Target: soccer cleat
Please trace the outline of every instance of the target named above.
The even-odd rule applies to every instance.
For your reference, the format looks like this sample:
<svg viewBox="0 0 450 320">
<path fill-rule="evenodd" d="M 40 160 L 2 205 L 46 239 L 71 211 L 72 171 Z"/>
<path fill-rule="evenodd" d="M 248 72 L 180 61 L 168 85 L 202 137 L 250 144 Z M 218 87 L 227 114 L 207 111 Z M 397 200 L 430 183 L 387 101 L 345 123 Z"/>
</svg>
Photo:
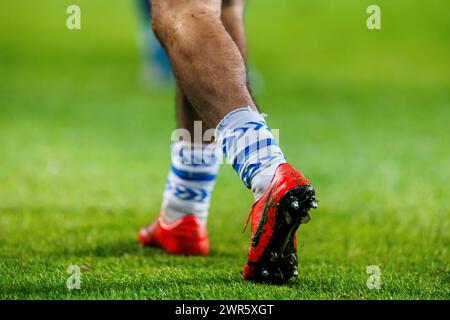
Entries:
<svg viewBox="0 0 450 320">
<path fill-rule="evenodd" d="M 257 282 L 277 283 L 281 284 L 298 275 L 296 244 L 296 231 L 300 225 L 310 221 L 309 208 L 317 208 L 317 202 L 314 189 L 306 178 L 289 164 L 282 164 L 278 168 L 265 194 L 254 204 L 246 222 L 246 227 L 251 216 L 251 242 L 248 253 L 248 259 L 244 269 L 243 276 L 244 280 L 251 280 Z"/>
<path fill-rule="evenodd" d="M 209 242 L 206 227 L 200 222 L 198 218 L 193 215 L 186 215 L 175 222 L 171 224 L 165 223 L 162 218 L 158 218 L 158 220 L 140 230 L 138 238 L 139 242 L 146 246 L 151 246 L 160 247 L 170 254 L 191 255 L 207 255 L 209 252 Z"/>
</svg>

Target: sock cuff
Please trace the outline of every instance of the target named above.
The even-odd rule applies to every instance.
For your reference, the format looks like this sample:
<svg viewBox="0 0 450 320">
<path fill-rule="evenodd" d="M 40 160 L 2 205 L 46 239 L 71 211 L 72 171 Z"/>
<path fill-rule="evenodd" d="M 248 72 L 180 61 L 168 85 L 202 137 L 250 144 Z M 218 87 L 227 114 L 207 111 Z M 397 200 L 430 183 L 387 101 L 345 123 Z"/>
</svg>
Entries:
<svg viewBox="0 0 450 320">
<path fill-rule="evenodd" d="M 207 144 L 179 141 L 171 144 L 171 157 L 172 167 L 183 169 L 187 169 L 190 171 L 215 171 L 217 174 L 221 161 L 221 155 L 217 148 L 216 143 Z"/>
<path fill-rule="evenodd" d="M 234 123 L 241 121 L 249 116 L 253 118 L 260 118 L 260 120 L 265 122 L 264 116 L 254 109 L 249 106 L 246 107 L 238 108 L 234 110 L 229 113 L 221 120 L 217 126 L 215 132 L 216 140 L 220 145 L 220 140 L 228 128 L 232 127 Z"/>
</svg>

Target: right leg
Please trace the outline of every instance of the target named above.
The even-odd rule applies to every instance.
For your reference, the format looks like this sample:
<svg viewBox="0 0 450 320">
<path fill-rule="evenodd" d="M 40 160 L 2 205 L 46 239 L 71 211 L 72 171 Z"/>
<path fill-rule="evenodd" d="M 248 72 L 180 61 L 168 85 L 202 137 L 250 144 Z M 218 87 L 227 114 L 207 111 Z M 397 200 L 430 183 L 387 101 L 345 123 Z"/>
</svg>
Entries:
<svg viewBox="0 0 450 320">
<path fill-rule="evenodd" d="M 244 26 L 242 20 L 244 5 L 242 0 L 189 0 L 152 0 L 153 26 L 156 35 L 167 50 L 176 76 L 179 92 L 183 92 L 182 101 L 193 106 L 181 113 L 197 116 L 202 119 L 206 127 L 215 128 L 221 120 L 222 124 L 216 131 L 224 141 L 237 142 L 239 148 L 223 148 L 230 163 L 235 162 L 233 168 L 237 171 L 247 187 L 251 188 L 256 198 L 260 198 L 267 188 L 278 166 L 286 161 L 263 118 L 259 113 L 248 89 L 245 61 L 246 52 Z M 245 154 L 247 160 L 241 165 L 237 163 L 244 150 L 243 143 L 252 144 L 251 155 Z M 232 133 L 237 127 L 244 131 L 237 137 L 225 137 L 226 133 Z M 262 163 L 252 165 L 251 161 L 258 161 L 258 156 L 255 151 L 261 154 Z M 227 122 L 222 120 L 234 111 L 239 111 L 237 115 L 227 118 Z M 181 116 L 180 123 L 184 120 Z M 249 108 L 245 110 L 236 109 Z"/>
<path fill-rule="evenodd" d="M 179 85 L 189 101 L 209 127 L 215 127 L 230 112 L 240 107 L 249 107 L 256 108 L 247 86 L 246 68 L 244 58 L 234 40 L 221 21 L 222 7 L 222 0 L 153 0 L 152 4 L 153 12 L 153 26 L 155 33 L 167 50 Z M 235 39 L 239 43 L 243 39 Z"/>
<path fill-rule="evenodd" d="M 296 242 L 296 231 L 300 224 L 308 221 L 310 208 L 316 206 L 314 190 L 307 180 L 296 170 L 285 162 L 284 155 L 274 139 L 264 118 L 259 113 L 247 87 L 246 69 L 243 55 L 221 21 L 221 10 L 222 0 L 153 0 L 153 25 L 155 33 L 168 52 L 179 86 L 207 126 L 216 127 L 216 138 L 221 149 L 247 187 L 252 189 L 256 201 L 248 218 L 252 217 L 251 231 L 252 237 L 247 263 L 244 268 L 243 278 L 249 280 L 276 282 L 285 282 L 297 273 Z"/>
<path fill-rule="evenodd" d="M 225 28 L 235 43 L 245 62 L 247 55 L 247 48 L 246 37 L 244 27 L 244 0 L 223 0 L 221 11 L 221 20 Z M 194 138 L 194 121 L 202 121 L 203 127 L 203 132 L 213 127 L 208 125 L 204 122 L 203 122 L 201 117 L 192 104 L 191 104 L 179 85 L 177 85 L 176 92 L 176 108 L 178 128 L 187 129 Z"/>
</svg>

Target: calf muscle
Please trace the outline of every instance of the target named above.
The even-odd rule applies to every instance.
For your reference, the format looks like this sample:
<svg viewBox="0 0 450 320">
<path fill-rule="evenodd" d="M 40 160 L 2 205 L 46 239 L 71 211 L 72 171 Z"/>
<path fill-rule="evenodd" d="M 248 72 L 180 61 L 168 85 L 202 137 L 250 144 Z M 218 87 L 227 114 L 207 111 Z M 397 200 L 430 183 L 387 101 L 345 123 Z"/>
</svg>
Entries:
<svg viewBox="0 0 450 320">
<path fill-rule="evenodd" d="M 247 106 L 255 107 L 246 85 L 247 80 L 244 57 L 237 45 L 224 26 L 221 20 L 221 0 L 194 0 L 190 1 L 170 0 L 156 0 L 152 2 L 154 15 L 153 20 L 155 32 L 167 50 L 176 76 L 177 82 L 181 89 L 200 116 L 210 127 L 215 127 L 224 116 L 236 108 Z"/>
</svg>

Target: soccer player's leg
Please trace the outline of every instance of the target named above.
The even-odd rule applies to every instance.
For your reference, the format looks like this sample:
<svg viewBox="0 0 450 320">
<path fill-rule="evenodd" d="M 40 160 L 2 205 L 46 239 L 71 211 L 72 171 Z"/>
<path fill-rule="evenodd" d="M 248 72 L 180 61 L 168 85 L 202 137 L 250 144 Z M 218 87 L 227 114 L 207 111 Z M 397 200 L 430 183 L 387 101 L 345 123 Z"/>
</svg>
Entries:
<svg viewBox="0 0 450 320">
<path fill-rule="evenodd" d="M 305 177 L 291 166 L 287 164 L 283 153 L 277 144 L 264 118 L 258 111 L 246 85 L 247 79 L 244 59 L 237 46 L 221 21 L 221 0 L 193 0 L 189 1 L 177 0 L 155 0 L 152 2 L 154 15 L 153 24 L 155 33 L 167 50 L 179 85 L 200 116 L 209 126 L 216 127 L 216 140 L 224 154 L 246 186 L 251 189 L 255 197 L 255 203 L 250 214 L 252 218 L 252 239 L 243 275 L 244 279 L 249 280 L 273 282 L 284 282 L 297 274 L 296 243 L 295 233 L 300 224 L 308 221 L 310 207 L 316 207 L 314 190 Z"/>
<path fill-rule="evenodd" d="M 139 234 L 139 241 L 145 245 L 162 247 L 166 251 L 173 254 L 196 255 L 206 255 L 209 251 L 209 241 L 206 227 L 211 197 L 220 163 L 216 155 L 216 147 L 214 142 L 194 141 L 195 136 L 194 127 L 196 121 L 202 126 L 201 119 L 179 87 L 177 89 L 176 98 L 176 110 L 178 129 L 182 131 L 179 135 L 183 141 L 173 143 L 171 147 L 171 167 L 168 176 L 159 217 L 155 222 L 142 229 Z M 209 129 L 203 124 L 202 132 Z"/>
</svg>

